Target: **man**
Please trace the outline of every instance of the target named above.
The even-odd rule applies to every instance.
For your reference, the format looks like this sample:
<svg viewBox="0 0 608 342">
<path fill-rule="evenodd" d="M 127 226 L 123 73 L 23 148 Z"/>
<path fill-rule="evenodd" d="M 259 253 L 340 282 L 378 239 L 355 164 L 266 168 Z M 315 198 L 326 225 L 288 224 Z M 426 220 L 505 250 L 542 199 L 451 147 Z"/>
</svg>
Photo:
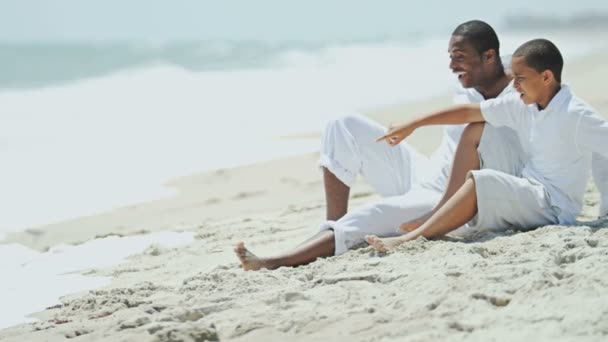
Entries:
<svg viewBox="0 0 608 342">
<path fill-rule="evenodd" d="M 419 127 L 435 124 L 452 124 L 475 123 L 468 126 L 458 146 L 449 186 L 456 191 L 446 191 L 442 200 L 430 217 L 404 236 L 381 238 L 372 235 L 365 238 L 376 250 L 385 252 L 400 244 L 420 236 L 437 237 L 457 229 L 466 224 L 483 229 L 506 229 L 512 227 L 530 229 L 549 224 L 573 224 L 582 207 L 585 190 L 591 167 L 592 153 L 599 153 L 608 159 L 608 122 L 601 119 L 593 109 L 572 94 L 568 86 L 561 84 L 563 61 L 560 51 L 552 42 L 544 39 L 535 39 L 521 45 L 513 55 L 512 64 L 515 88 L 519 93 L 474 104 L 462 105 L 413 119 L 379 138 L 393 144 L 397 144 Z M 527 158 L 523 160 L 515 155 L 485 153 L 484 145 L 497 143 L 501 137 L 486 138 L 488 123 L 496 127 L 504 126 L 512 128 L 528 152 Z M 484 167 L 485 161 L 506 167 L 500 168 Z"/>
</svg>

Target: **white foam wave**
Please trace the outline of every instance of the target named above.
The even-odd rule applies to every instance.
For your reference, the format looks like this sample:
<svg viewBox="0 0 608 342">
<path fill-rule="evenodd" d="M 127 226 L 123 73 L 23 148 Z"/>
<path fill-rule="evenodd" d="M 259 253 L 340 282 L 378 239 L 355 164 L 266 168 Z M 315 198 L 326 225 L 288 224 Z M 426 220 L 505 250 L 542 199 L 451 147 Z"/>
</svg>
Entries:
<svg viewBox="0 0 608 342">
<path fill-rule="evenodd" d="M 111 279 L 107 277 L 91 277 L 73 273 L 83 270 L 109 267 L 120 263 L 128 256 L 142 251 L 152 244 L 157 244 L 167 247 L 174 247 L 188 243 L 193 240 L 193 233 L 184 233 L 162 232 L 140 236 L 120 237 L 110 237 L 92 240 L 78 246 L 61 245 L 51 248 L 48 252 L 40 253 L 18 244 L 0 245 L 0 267 L 3 279 L 0 283 L 0 301 L 4 309 L 0 311 L 0 329 L 17 324 L 35 320 L 25 316 L 35 312 L 40 311 L 50 306 L 57 304 L 60 297 L 67 294 L 101 287 L 109 284 Z"/>
</svg>

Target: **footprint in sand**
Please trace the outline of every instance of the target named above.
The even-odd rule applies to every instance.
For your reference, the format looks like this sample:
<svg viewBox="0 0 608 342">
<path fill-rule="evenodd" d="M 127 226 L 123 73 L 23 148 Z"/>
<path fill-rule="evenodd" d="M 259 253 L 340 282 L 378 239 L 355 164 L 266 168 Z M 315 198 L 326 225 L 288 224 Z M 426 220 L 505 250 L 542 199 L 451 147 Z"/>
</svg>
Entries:
<svg viewBox="0 0 608 342">
<path fill-rule="evenodd" d="M 204 201 L 205 206 L 206 205 L 211 205 L 220 203 L 222 201 L 218 198 L 211 198 Z"/>
<path fill-rule="evenodd" d="M 253 191 L 251 192 L 241 192 L 236 195 L 233 199 L 242 200 L 240 199 L 245 199 L 257 196 L 263 195 L 266 192 L 262 191 Z"/>
</svg>

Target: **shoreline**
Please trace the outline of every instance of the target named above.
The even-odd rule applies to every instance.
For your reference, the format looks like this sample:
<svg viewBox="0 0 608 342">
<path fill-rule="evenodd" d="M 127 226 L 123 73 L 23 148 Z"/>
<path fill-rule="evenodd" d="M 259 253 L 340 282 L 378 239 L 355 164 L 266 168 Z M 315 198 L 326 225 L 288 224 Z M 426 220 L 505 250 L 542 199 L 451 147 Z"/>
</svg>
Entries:
<svg viewBox="0 0 608 342">
<path fill-rule="evenodd" d="M 260 203 L 255 198 L 263 194 L 270 193 L 283 198 L 290 192 L 289 184 L 307 182 L 312 185 L 317 184 L 322 192 L 321 174 L 317 168 L 318 152 L 313 152 L 246 164 L 238 166 L 204 171 L 167 180 L 158 186 L 167 194 L 160 197 L 107 209 L 90 215 L 78 216 L 65 220 L 4 232 L 4 239 L 0 240 L 0 244 L 17 243 L 39 251 L 45 251 L 58 243 L 81 244 L 93 238 L 110 235 L 125 236 L 142 234 L 166 230 L 182 231 L 194 228 L 200 223 L 219 219 L 231 214 L 230 210 L 220 203 L 238 198 L 241 205 L 237 206 L 243 213 L 259 213 L 277 209 L 276 205 Z M 387 126 L 397 115 L 395 113 L 416 112 L 425 108 L 438 108 L 450 104 L 450 98 L 446 95 L 417 102 L 359 112 Z M 439 143 L 441 131 L 437 126 L 423 132 L 415 132 L 409 140 L 423 154 L 430 154 Z M 303 139 L 314 139 L 320 143 L 321 130 L 318 131 L 278 137 L 277 144 L 280 140 Z M 277 180 L 270 170 L 291 168 L 294 164 L 299 166 L 297 174 L 285 175 Z M 184 208 L 214 206 L 214 211 L 195 213 L 190 212 L 181 219 Z M 239 185 L 233 184 L 232 179 L 239 177 Z M 263 183 L 268 189 L 262 189 L 255 183 Z"/>
</svg>

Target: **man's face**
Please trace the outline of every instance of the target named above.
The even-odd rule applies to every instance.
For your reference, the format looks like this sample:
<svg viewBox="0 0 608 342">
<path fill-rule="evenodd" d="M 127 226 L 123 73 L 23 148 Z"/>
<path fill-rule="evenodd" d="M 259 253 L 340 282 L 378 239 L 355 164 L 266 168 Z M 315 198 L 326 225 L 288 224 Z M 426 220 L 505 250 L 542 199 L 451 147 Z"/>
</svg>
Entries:
<svg viewBox="0 0 608 342">
<path fill-rule="evenodd" d="M 458 79 L 462 86 L 466 88 L 476 87 L 484 83 L 485 77 L 485 72 L 482 60 L 482 56 L 461 36 L 455 35 L 451 37 L 448 50 L 450 58 L 450 62 L 449 66 L 452 71 L 453 72 L 458 75 Z"/>
<path fill-rule="evenodd" d="M 520 97 L 525 104 L 531 104 L 538 103 L 541 99 L 540 95 L 546 83 L 543 80 L 543 73 L 540 73 L 526 64 L 525 57 L 512 57 L 512 70 L 514 77 L 514 88 L 520 93 Z"/>
</svg>

